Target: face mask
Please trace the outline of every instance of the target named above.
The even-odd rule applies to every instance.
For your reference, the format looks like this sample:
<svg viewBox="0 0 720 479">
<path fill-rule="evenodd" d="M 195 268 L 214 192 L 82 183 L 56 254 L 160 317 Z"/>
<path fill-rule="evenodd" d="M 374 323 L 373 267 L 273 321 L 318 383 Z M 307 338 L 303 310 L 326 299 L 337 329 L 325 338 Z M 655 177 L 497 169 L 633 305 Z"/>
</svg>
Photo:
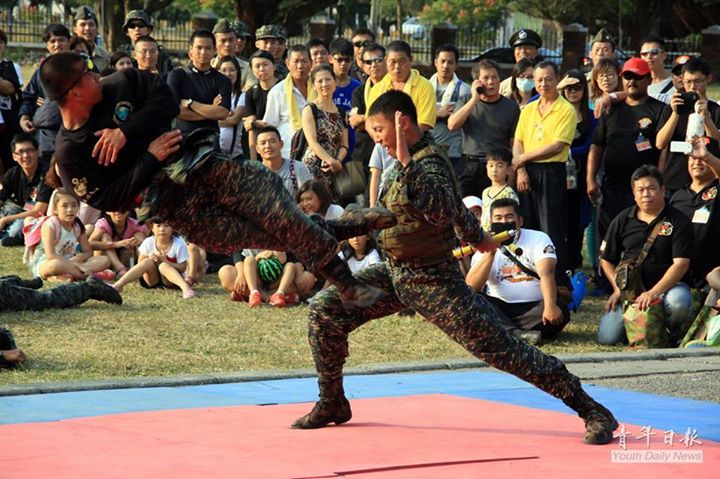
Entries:
<svg viewBox="0 0 720 479">
<path fill-rule="evenodd" d="M 515 222 L 499 223 L 501 222 L 492 222 L 491 225 L 490 230 L 493 235 L 499 234 L 499 233 L 507 231 L 516 230 L 517 228 Z M 504 245 L 511 245 L 514 239 L 515 238 L 511 237 L 507 240 L 500 243 Z"/>
<path fill-rule="evenodd" d="M 531 92 L 534 87 L 534 81 L 533 79 L 525 78 L 519 78 L 519 77 L 515 79 L 517 88 L 521 91 L 524 92 Z"/>
</svg>

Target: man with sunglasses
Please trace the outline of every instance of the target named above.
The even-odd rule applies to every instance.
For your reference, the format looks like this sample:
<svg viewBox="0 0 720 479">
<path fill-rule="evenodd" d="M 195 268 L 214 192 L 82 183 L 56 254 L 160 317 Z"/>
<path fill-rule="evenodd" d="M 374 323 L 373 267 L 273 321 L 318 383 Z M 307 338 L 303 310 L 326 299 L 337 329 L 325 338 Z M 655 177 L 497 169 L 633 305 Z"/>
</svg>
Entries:
<svg viewBox="0 0 720 479">
<path fill-rule="evenodd" d="M 656 136 L 670 115 L 670 109 L 663 103 L 648 95 L 648 87 L 651 82 L 651 71 L 647 63 L 641 58 L 631 58 L 624 65 L 620 75 L 626 99 L 614 105 L 610 112 L 603 114 L 598 124 L 593 142 L 589 152 L 587 170 L 587 192 L 590 199 L 594 204 L 600 204 L 599 225 L 599 237 L 604 237 L 610 223 L 620 212 L 634 204 L 634 199 L 631 187 L 631 177 L 636 169 L 644 165 L 658 166 L 663 151 L 657 147 Z M 602 165 L 604 173 L 602 188 L 598 182 L 597 175 Z"/>
<path fill-rule="evenodd" d="M 385 47 L 376 43 L 371 43 L 362 48 L 362 63 L 368 80 L 353 91 L 351 108 L 348 120 L 355 132 L 356 143 L 352 153 L 352 161 L 360 161 L 367 166 L 374 148 L 374 142 L 367 132 L 365 125 L 367 103 L 371 89 L 387 74 L 387 67 L 385 61 Z"/>
<path fill-rule="evenodd" d="M 352 109 L 352 96 L 355 89 L 361 85 L 361 82 L 356 79 L 349 76 L 349 72 L 354 61 L 353 52 L 353 46 L 349 40 L 341 37 L 334 40 L 330 43 L 329 49 L 329 61 L 335 75 L 336 86 L 333 96 L 333 103 L 340 109 L 347 114 Z M 351 155 L 355 144 L 355 129 L 351 126 L 348 130 L 349 149 L 348 154 Z"/>
<path fill-rule="evenodd" d="M 667 57 L 665 41 L 661 38 L 656 36 L 652 36 L 645 39 L 642 44 L 640 51 L 640 57 L 646 61 L 651 72 L 652 81 L 648 88 L 648 95 L 669 105 L 672 96 L 675 92 L 675 90 L 670 73 L 665 70 L 664 64 Z"/>
<path fill-rule="evenodd" d="M 135 43 L 141 38 L 148 36 L 152 33 L 154 26 L 150 17 L 147 13 L 142 10 L 131 10 L 126 16 L 125 22 L 122 27 L 123 31 L 130 40 L 130 44 L 125 45 L 119 48 L 125 51 L 134 59 Z M 157 71 L 160 76 L 169 73 L 174 67 L 171 59 L 163 49 L 159 47 L 157 63 Z M 136 66 L 137 62 L 133 60 Z"/>
<path fill-rule="evenodd" d="M 382 291 L 354 279 L 346 263 L 336 256 L 338 240 L 364 234 L 371 229 L 393 226 L 397 221 L 390 212 L 377 210 L 353 211 L 333 224 L 313 219 L 301 212 L 279 176 L 257 161 L 228 161 L 227 157 L 213 151 L 213 141 L 184 140 L 179 130 L 166 131 L 179 112 L 178 103 L 167 84 L 151 74 L 133 69 L 126 69 L 104 78 L 101 85 L 99 75 L 89 71 L 79 55 L 68 52 L 50 56 L 41 66 L 41 77 L 50 99 L 58 103 L 62 116 L 62 126 L 57 138 L 56 161 L 61 181 L 76 197 L 94 207 L 106 211 L 122 211 L 137 204 L 143 195 L 142 216 L 160 215 L 191 242 L 213 252 L 232 253 L 242 247 L 292 251 L 307 265 L 340 289 L 346 307 L 362 307 L 372 305 L 384 296 Z"/>
<path fill-rule="evenodd" d="M 349 75 L 362 83 L 368 79 L 368 75 L 363 67 L 362 58 L 364 48 L 376 42 L 375 34 L 369 28 L 360 28 L 355 30 L 351 38 L 354 54 L 354 61 L 350 70 Z"/>
</svg>

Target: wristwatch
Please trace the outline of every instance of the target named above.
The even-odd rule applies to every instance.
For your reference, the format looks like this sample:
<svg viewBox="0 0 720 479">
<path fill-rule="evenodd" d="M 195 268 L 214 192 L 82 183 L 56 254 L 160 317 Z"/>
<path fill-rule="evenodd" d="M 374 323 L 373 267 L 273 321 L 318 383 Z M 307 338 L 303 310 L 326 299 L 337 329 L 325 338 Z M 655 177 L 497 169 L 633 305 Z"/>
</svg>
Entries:
<svg viewBox="0 0 720 479">
<path fill-rule="evenodd" d="M 193 102 L 193 99 L 191 98 L 186 100 L 186 105 L 185 105 L 187 109 L 192 110 L 191 106 Z"/>
</svg>

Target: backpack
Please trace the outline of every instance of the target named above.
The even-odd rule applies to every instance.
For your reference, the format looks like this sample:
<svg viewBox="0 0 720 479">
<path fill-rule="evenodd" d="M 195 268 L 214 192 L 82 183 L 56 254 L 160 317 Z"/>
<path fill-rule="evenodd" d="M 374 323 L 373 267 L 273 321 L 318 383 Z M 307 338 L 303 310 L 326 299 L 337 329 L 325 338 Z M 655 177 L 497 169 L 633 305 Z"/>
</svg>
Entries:
<svg viewBox="0 0 720 479">
<path fill-rule="evenodd" d="M 41 240 L 42 227 L 47 221 L 51 221 L 54 231 L 56 241 L 59 241 L 61 234 L 61 226 L 58 219 L 54 214 L 50 216 L 45 216 L 32 223 L 25 225 L 22 230 L 25 241 L 26 251 L 31 257 Z M 79 225 L 76 221 L 73 226 L 76 237 L 79 237 L 81 230 Z"/>
</svg>

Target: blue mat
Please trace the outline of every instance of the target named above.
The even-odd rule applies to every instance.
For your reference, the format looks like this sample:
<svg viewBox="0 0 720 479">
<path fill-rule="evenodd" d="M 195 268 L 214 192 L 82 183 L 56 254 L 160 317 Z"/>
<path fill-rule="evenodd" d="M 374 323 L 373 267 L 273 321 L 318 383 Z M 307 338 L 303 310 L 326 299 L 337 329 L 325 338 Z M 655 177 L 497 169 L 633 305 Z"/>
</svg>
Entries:
<svg viewBox="0 0 720 479">
<path fill-rule="evenodd" d="M 19 396 L 0 397 L 0 424 L 54 421 L 73 418 L 132 412 L 243 405 L 262 405 L 313 402 L 318 397 L 315 379 L 286 379 L 277 380 L 214 385 L 90 391 Z M 365 398 L 427 394 L 448 394 L 574 414 L 570 409 L 556 399 L 513 376 L 503 373 L 483 371 L 464 371 L 405 374 L 346 376 L 345 389 L 349 398 Z M 696 429 L 699 437 L 720 442 L 720 404 L 598 387 L 586 385 L 588 392 L 611 409 L 619 421 L 684 434 L 688 428 Z"/>
</svg>

